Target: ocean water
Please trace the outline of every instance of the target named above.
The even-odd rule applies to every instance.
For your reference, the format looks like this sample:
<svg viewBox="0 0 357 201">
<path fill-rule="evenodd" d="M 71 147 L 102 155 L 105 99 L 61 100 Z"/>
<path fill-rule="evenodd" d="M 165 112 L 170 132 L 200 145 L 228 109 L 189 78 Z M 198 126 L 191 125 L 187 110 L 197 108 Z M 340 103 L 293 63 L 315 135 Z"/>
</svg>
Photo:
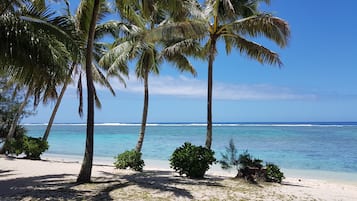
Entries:
<svg viewBox="0 0 357 201">
<path fill-rule="evenodd" d="M 241 124 L 224 123 L 214 124 L 213 133 L 213 142 L 212 147 L 216 154 L 216 158 L 220 159 L 230 139 L 234 140 L 239 153 L 248 150 L 253 156 L 268 162 L 273 162 L 286 169 L 317 170 L 357 173 L 357 123 L 247 123 Z M 197 145 L 204 145 L 206 132 L 205 124 L 177 123 L 148 124 L 142 152 L 144 159 L 155 160 L 163 160 L 167 161 L 174 150 L 185 142 L 190 142 Z M 94 153 L 95 157 L 111 158 L 124 151 L 135 147 L 140 128 L 139 124 L 108 124 L 95 124 Z M 46 153 L 82 157 L 84 152 L 86 125 L 82 124 L 55 124 L 48 139 L 50 147 Z M 35 124 L 26 124 L 25 126 L 30 136 L 41 137 L 47 125 Z"/>
</svg>

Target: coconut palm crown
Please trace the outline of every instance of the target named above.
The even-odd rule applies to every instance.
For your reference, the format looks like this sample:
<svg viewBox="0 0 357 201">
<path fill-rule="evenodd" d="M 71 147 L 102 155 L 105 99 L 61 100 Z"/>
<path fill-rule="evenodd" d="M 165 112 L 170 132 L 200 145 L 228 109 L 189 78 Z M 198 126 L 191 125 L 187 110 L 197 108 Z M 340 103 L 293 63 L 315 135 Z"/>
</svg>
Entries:
<svg viewBox="0 0 357 201">
<path fill-rule="evenodd" d="M 258 9 L 259 3 L 263 2 L 269 4 L 270 0 L 206 0 L 201 7 L 198 0 L 186 0 L 184 6 L 190 11 L 189 19 L 159 27 L 146 34 L 146 40 L 159 41 L 169 41 L 173 38 L 180 39 L 185 39 L 189 38 L 199 40 L 204 43 L 201 56 L 208 60 L 208 82 L 207 87 L 208 91 L 207 98 L 207 124 L 206 147 L 211 149 L 212 141 L 212 97 L 213 75 L 213 66 L 215 58 L 217 55 L 217 42 L 222 41 L 224 42 L 227 55 L 231 53 L 232 49 L 236 49 L 242 54 L 263 64 L 268 64 L 280 66 L 282 65 L 279 55 L 275 52 L 251 40 L 255 38 L 264 37 L 274 42 L 281 48 L 285 47 L 288 43 L 290 35 L 290 30 L 287 22 L 280 18 L 276 17 L 271 14 L 263 12 Z"/>
<path fill-rule="evenodd" d="M 250 39 L 263 36 L 276 43 L 279 47 L 283 48 L 287 45 L 290 34 L 289 25 L 283 20 L 270 14 L 259 11 L 258 6 L 260 2 L 270 3 L 270 0 L 207 0 L 200 12 L 195 12 L 198 19 L 206 19 L 207 25 L 207 31 L 208 39 L 204 46 L 204 53 L 207 57 L 208 61 L 208 77 L 207 116 L 207 126 L 206 147 L 211 149 L 212 139 L 212 96 L 213 74 L 213 65 L 217 52 L 216 46 L 218 41 L 223 40 L 227 55 L 234 49 L 237 49 L 242 54 L 263 64 L 264 63 L 281 66 L 282 64 L 278 54 L 258 43 L 252 41 Z"/>
</svg>

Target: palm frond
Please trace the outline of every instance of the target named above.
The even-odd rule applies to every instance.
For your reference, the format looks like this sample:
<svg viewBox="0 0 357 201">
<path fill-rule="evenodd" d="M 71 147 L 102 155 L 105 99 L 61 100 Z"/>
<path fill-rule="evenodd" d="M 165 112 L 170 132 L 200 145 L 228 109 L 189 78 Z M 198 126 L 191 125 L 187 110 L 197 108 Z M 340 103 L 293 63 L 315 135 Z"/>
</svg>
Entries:
<svg viewBox="0 0 357 201">
<path fill-rule="evenodd" d="M 165 57 L 167 61 L 168 61 L 174 65 L 180 72 L 190 72 L 192 75 L 197 76 L 197 73 L 194 67 L 184 55 L 180 54 L 174 54 L 176 55 L 167 56 Z"/>
<path fill-rule="evenodd" d="M 145 35 L 143 40 L 145 41 L 152 42 L 162 41 L 183 40 L 188 38 L 193 39 L 200 39 L 206 36 L 207 24 L 205 21 L 196 20 L 194 21 L 189 21 L 173 23 L 169 23 L 153 29 L 149 31 L 147 31 Z"/>
<path fill-rule="evenodd" d="M 110 91 L 115 97 L 115 92 L 110 83 L 108 80 L 96 65 L 93 65 L 92 67 L 93 77 L 94 81 L 99 83 L 110 90 Z"/>
<path fill-rule="evenodd" d="M 125 74 L 128 74 L 128 68 L 126 64 L 128 60 L 135 56 L 135 51 L 132 50 L 136 47 L 130 41 L 126 41 L 117 46 L 116 46 L 108 51 L 99 61 L 99 65 L 103 66 L 107 71 L 108 75 L 112 75 L 117 72 L 117 70 Z"/>
<path fill-rule="evenodd" d="M 161 50 L 160 55 L 165 56 L 169 56 L 169 57 L 173 56 L 177 54 L 184 54 L 190 56 L 192 56 L 198 58 L 202 58 L 202 50 L 201 45 L 199 42 L 199 41 L 191 39 L 188 39 L 184 40 L 176 42 L 172 42 L 164 43 L 164 45 L 165 47 Z"/>
<path fill-rule="evenodd" d="M 249 57 L 258 61 L 263 64 L 264 63 L 266 63 L 280 66 L 282 65 L 282 61 L 280 59 L 278 54 L 261 45 L 254 42 L 249 41 L 237 35 L 233 35 L 235 36 L 231 36 L 228 42 L 231 42 L 234 46 L 235 48 L 239 49 L 240 53 L 244 53 L 245 54 Z M 226 40 L 228 40 L 228 37 L 226 37 Z"/>
<path fill-rule="evenodd" d="M 125 0 L 116 0 L 116 7 L 119 12 L 121 18 L 127 20 L 129 23 L 139 27 L 144 28 L 145 26 L 145 21 L 142 16 L 138 13 L 138 10 L 140 10 L 140 3 L 139 1 Z"/>
<path fill-rule="evenodd" d="M 262 35 L 272 40 L 281 47 L 285 47 L 287 45 L 290 34 L 290 30 L 288 24 L 283 20 L 279 18 L 271 16 L 270 14 L 262 14 L 253 16 L 239 20 L 237 20 L 230 24 L 227 24 L 225 28 L 229 29 L 230 26 L 234 32 L 239 34 L 243 34 L 243 35 L 247 34 L 253 37 L 256 37 Z"/>
<path fill-rule="evenodd" d="M 100 100 L 98 96 L 97 97 L 97 93 L 95 87 L 93 87 L 94 94 L 95 106 L 99 109 L 103 108 L 102 107 L 101 101 Z"/>
<path fill-rule="evenodd" d="M 91 19 L 92 17 L 92 13 L 94 1 L 90 0 L 81 0 L 76 12 L 76 18 L 79 29 L 80 30 L 83 32 L 83 35 L 88 35 L 85 33 L 88 33 Z"/>
</svg>

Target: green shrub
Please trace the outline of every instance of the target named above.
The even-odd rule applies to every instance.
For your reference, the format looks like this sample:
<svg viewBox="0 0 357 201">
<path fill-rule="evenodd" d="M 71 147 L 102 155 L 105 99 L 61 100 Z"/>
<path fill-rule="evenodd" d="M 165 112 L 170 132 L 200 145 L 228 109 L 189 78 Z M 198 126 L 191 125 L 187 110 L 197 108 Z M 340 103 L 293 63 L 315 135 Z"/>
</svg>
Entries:
<svg viewBox="0 0 357 201">
<path fill-rule="evenodd" d="M 23 145 L 24 137 L 26 133 L 26 129 L 23 126 L 17 125 L 15 131 L 14 136 L 15 137 L 8 140 L 6 140 L 6 136 L 7 136 L 9 130 L 8 127 L 4 130 L 2 130 L 5 139 L 4 150 L 6 154 L 14 154 L 17 156 L 23 153 Z"/>
<path fill-rule="evenodd" d="M 176 149 L 173 153 L 170 159 L 170 166 L 181 175 L 185 174 L 187 177 L 194 178 L 203 178 L 205 172 L 209 169 L 209 165 L 212 165 L 216 160 L 214 156 L 214 152 L 207 148 L 200 146 L 195 146 L 188 142 L 185 142 L 184 145 Z"/>
<path fill-rule="evenodd" d="M 28 159 L 39 160 L 42 153 L 47 150 L 49 146 L 48 145 L 47 141 L 43 141 L 41 138 L 37 138 L 29 137 L 25 135 L 22 135 L 22 136 L 11 139 L 5 143 L 5 150 L 7 154 L 13 154 L 18 155 L 24 153 Z"/>
<path fill-rule="evenodd" d="M 48 142 L 47 141 L 43 141 L 42 138 L 35 138 L 26 136 L 24 137 L 23 146 L 24 152 L 26 156 L 26 158 L 37 160 L 41 159 L 40 158 L 40 155 L 49 148 Z"/>
<path fill-rule="evenodd" d="M 250 167 L 260 169 L 264 166 L 262 165 L 263 161 L 259 159 L 253 158 L 254 157 L 250 154 L 249 154 L 247 150 L 244 153 L 239 155 L 239 160 L 238 158 L 239 163 L 238 163 L 241 169 L 243 168 Z"/>
<path fill-rule="evenodd" d="M 263 178 L 264 172 L 262 163 L 263 161 L 259 159 L 253 158 L 253 156 L 249 154 L 247 150 L 244 153 L 239 155 L 239 160 L 238 158 L 239 164 L 239 168 L 238 172 L 237 177 L 242 177 L 251 182 L 257 182 L 257 180 Z"/>
<path fill-rule="evenodd" d="M 11 139 L 6 141 L 5 145 L 4 146 L 5 153 L 8 155 L 9 154 L 15 154 L 17 156 L 23 153 L 23 138 L 17 139 L 13 138 Z"/>
<path fill-rule="evenodd" d="M 141 158 L 142 154 L 141 153 L 134 150 L 130 150 L 132 151 L 125 151 L 124 153 L 120 154 L 116 157 L 116 161 L 114 163 L 115 167 L 119 169 L 125 169 L 130 168 L 136 171 L 142 171 L 144 166 L 145 165 L 143 160 Z"/>
<path fill-rule="evenodd" d="M 263 161 L 255 158 L 250 154 L 246 151 L 237 157 L 237 151 L 234 144 L 233 140 L 231 139 L 228 147 L 226 147 L 226 152 L 222 154 L 222 159 L 219 161 L 221 165 L 222 169 L 229 169 L 235 166 L 237 170 L 236 178 L 244 178 L 251 182 L 257 182 L 257 180 L 262 180 L 270 182 L 276 182 L 280 183 L 284 177 L 283 173 L 282 173 L 277 165 L 271 163 L 267 163 L 265 168 L 263 165 Z"/>
<path fill-rule="evenodd" d="M 285 178 L 283 172 L 281 172 L 279 167 L 276 165 L 272 163 L 267 163 L 266 166 L 265 180 L 269 182 L 274 182 L 281 183 L 283 178 Z"/>
<path fill-rule="evenodd" d="M 222 169 L 231 169 L 234 165 L 239 171 L 239 161 L 237 155 L 237 150 L 234 144 L 233 139 L 230 139 L 229 145 L 230 146 L 226 147 L 226 151 L 225 153 L 221 153 L 222 158 L 219 162 L 221 165 Z"/>
</svg>

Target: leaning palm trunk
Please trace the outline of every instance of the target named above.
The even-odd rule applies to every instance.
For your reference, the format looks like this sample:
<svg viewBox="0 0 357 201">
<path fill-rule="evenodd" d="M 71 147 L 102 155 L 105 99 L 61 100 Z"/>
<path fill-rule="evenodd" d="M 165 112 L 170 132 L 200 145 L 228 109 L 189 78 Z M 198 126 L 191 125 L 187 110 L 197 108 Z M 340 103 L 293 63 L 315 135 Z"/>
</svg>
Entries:
<svg viewBox="0 0 357 201">
<path fill-rule="evenodd" d="M 21 104 L 13 120 L 7 136 L 7 140 L 8 140 L 14 137 L 15 131 L 16 131 L 16 127 L 20 118 L 20 115 L 23 111 L 25 107 L 32 92 L 33 91 L 29 88 L 25 96 L 24 100 Z"/>
<path fill-rule="evenodd" d="M 43 141 L 47 141 L 48 137 L 54 121 L 56 115 L 59 107 L 61 103 L 63 97 L 69 83 L 70 82 L 65 82 L 58 98 L 55 106 L 53 110 L 47 126 L 44 134 L 42 139 Z M 73 62 L 69 75 L 71 75 L 74 69 L 74 64 Z"/>
<path fill-rule="evenodd" d="M 6 141 L 8 141 L 13 138 L 15 133 L 18 122 L 20 118 L 20 115 L 23 111 L 25 107 L 32 92 L 33 91 L 29 88 L 25 96 L 24 100 L 19 107 L 17 113 L 16 113 L 11 125 L 8 133 L 6 139 Z M 4 154 L 5 152 L 4 146 L 3 145 L 0 149 L 0 154 Z"/>
<path fill-rule="evenodd" d="M 88 92 L 87 97 L 87 121 L 86 140 L 86 144 L 84 157 L 81 168 L 80 172 L 77 179 L 77 183 L 89 183 L 91 178 L 92 167 L 93 161 L 93 154 L 94 132 L 94 88 L 92 70 L 92 59 L 93 45 L 95 30 L 96 23 L 98 15 L 100 0 L 95 0 L 94 2 L 91 20 L 88 35 L 86 53 L 86 66 L 87 88 Z"/>
<path fill-rule="evenodd" d="M 148 111 L 149 99 L 148 80 L 149 72 L 149 68 L 148 66 L 145 70 L 144 85 L 144 101 L 143 112 L 142 117 L 141 128 L 138 141 L 135 149 L 137 152 L 141 152 L 141 151 L 143 144 L 145 134 L 147 119 Z"/>
<path fill-rule="evenodd" d="M 212 141 L 212 95 L 213 75 L 213 65 L 216 49 L 216 39 L 212 39 L 211 48 L 210 46 L 209 55 L 208 71 L 208 75 L 207 98 L 207 129 L 206 142 L 205 144 L 208 149 L 211 149 Z"/>
</svg>

